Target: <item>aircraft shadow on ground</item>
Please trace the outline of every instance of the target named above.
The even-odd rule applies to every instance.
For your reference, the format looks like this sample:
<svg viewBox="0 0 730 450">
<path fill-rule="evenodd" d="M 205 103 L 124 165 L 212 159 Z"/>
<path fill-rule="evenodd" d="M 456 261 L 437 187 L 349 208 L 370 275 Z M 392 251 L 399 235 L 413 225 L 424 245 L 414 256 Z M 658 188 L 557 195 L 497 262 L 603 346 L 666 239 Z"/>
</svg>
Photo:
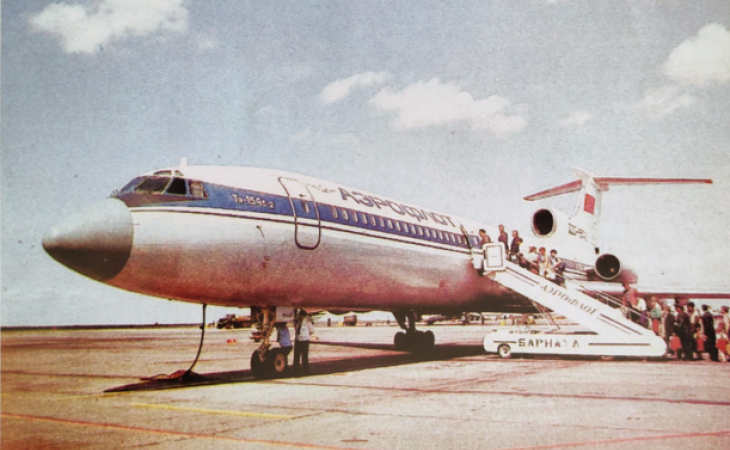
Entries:
<svg viewBox="0 0 730 450">
<path fill-rule="evenodd" d="M 312 353 L 316 352 L 316 346 L 324 345 L 377 350 L 389 350 L 393 352 L 386 354 L 357 356 L 350 358 L 320 361 L 310 361 L 308 374 L 296 376 L 289 366 L 285 375 L 270 379 L 304 378 L 319 375 L 353 372 L 368 369 L 402 366 L 418 363 L 432 361 L 448 360 L 456 358 L 483 355 L 484 351 L 483 347 L 476 345 L 437 345 L 431 350 L 421 353 L 408 353 L 393 350 L 393 345 L 379 344 L 327 342 L 326 341 L 313 342 Z M 190 376 L 180 379 L 154 379 L 107 389 L 103 392 L 148 391 L 249 382 L 261 381 L 253 376 L 251 370 L 232 371 L 200 374 L 194 373 Z"/>
</svg>

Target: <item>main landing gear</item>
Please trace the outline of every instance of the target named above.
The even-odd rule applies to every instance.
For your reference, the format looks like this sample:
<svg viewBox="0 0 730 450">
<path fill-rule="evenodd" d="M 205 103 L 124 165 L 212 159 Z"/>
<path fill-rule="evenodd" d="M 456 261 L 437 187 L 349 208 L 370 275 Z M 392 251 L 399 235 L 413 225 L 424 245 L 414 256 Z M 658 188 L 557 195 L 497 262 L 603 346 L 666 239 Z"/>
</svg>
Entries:
<svg viewBox="0 0 730 450">
<path fill-rule="evenodd" d="M 271 349 L 270 337 L 274 329 L 275 307 L 265 308 L 257 308 L 251 307 L 251 313 L 253 321 L 260 327 L 262 335 L 260 346 L 254 351 L 251 357 L 251 369 L 254 376 L 259 379 L 266 378 L 276 378 L 284 375 L 288 366 L 288 356 L 289 350 L 278 348 Z"/>
<path fill-rule="evenodd" d="M 393 313 L 399 325 L 406 332 L 399 332 L 395 334 L 394 341 L 394 345 L 396 349 L 414 352 L 420 352 L 429 350 L 433 348 L 435 343 L 435 336 L 431 330 L 425 332 L 416 330 L 415 325 L 418 319 L 418 315 L 416 311 L 402 311 Z"/>
</svg>

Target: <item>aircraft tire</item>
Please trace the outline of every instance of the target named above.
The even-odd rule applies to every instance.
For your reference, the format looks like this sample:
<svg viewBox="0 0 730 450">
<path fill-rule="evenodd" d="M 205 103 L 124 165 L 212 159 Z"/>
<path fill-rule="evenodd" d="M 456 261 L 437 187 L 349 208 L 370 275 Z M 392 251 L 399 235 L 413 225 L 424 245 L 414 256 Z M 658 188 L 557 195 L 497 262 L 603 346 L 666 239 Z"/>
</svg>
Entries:
<svg viewBox="0 0 730 450">
<path fill-rule="evenodd" d="M 287 355 L 278 349 L 274 349 L 276 350 L 271 351 L 267 359 L 271 361 L 271 367 L 270 367 L 272 375 L 276 377 L 283 376 L 287 369 L 288 365 L 288 360 Z"/>
<path fill-rule="evenodd" d="M 429 330 L 424 333 L 423 332 L 422 339 L 423 347 L 426 349 L 431 349 L 434 347 L 435 343 L 435 336 L 433 332 Z"/>
<path fill-rule="evenodd" d="M 511 350 L 510 346 L 506 344 L 503 344 L 498 347 L 497 352 L 499 356 L 503 359 L 507 359 L 511 357 Z"/>
<path fill-rule="evenodd" d="M 400 350 L 405 350 L 408 346 L 408 339 L 405 333 L 403 332 L 399 332 L 395 334 L 394 339 L 394 345 L 395 349 Z"/>
<path fill-rule="evenodd" d="M 267 361 L 262 361 L 260 360 L 258 352 L 254 351 L 251 357 L 251 370 L 255 378 L 260 379 L 264 377 L 266 371 L 265 368 Z"/>
</svg>

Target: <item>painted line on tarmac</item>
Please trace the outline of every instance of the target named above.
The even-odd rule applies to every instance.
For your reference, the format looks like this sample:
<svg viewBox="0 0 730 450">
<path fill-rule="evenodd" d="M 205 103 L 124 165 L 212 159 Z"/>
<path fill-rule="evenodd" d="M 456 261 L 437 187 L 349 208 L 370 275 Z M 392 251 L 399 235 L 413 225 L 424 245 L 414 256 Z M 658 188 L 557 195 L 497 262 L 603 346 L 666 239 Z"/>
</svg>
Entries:
<svg viewBox="0 0 730 450">
<path fill-rule="evenodd" d="M 218 441 L 239 442 L 287 447 L 307 448 L 319 450 L 362 450 L 361 448 L 349 447 L 341 447 L 325 446 L 300 442 L 292 442 L 268 440 L 242 438 L 204 434 L 180 432 L 169 430 L 155 429 L 120 425 L 64 419 L 49 417 L 27 415 L 7 413 L 0 413 L 0 417 L 50 422 L 88 427 L 108 429 L 131 432 L 140 432 L 152 434 L 171 436 L 196 439 L 205 439 Z"/>
<path fill-rule="evenodd" d="M 643 402 L 653 402 L 677 404 L 685 404 L 715 406 L 730 406 L 730 401 L 719 400 L 658 398 L 582 394 L 559 394 L 543 392 L 531 392 L 484 390 L 472 390 L 460 389 L 452 385 L 440 384 L 425 388 L 409 388 L 374 386 L 364 386 L 330 383 L 308 382 L 301 380 L 285 380 L 275 380 L 270 383 L 278 384 L 315 386 L 345 388 L 361 389 L 396 392 L 406 392 L 464 395 L 495 395 L 529 397 L 560 398 L 587 400 L 597 400 Z M 476 379 L 467 379 L 466 382 L 475 382 Z"/>
<path fill-rule="evenodd" d="M 521 447 L 506 447 L 500 450 L 537 450 L 558 449 L 562 448 L 587 446 L 594 447 L 598 445 L 618 444 L 628 442 L 675 439 L 704 437 L 730 435 L 730 431 L 721 431 L 717 432 L 690 433 L 650 436 L 642 436 L 627 438 L 610 439 L 602 440 L 589 441 L 569 442 L 557 444 L 544 445 Z"/>
<path fill-rule="evenodd" d="M 155 409 L 161 409 L 177 411 L 195 412 L 200 413 L 237 416 L 257 418 L 274 419 L 282 419 L 286 420 L 295 418 L 297 416 L 285 415 L 280 415 L 229 410 L 218 410 L 201 408 L 197 408 L 157 404 L 133 403 L 130 405 L 134 406 Z"/>
</svg>

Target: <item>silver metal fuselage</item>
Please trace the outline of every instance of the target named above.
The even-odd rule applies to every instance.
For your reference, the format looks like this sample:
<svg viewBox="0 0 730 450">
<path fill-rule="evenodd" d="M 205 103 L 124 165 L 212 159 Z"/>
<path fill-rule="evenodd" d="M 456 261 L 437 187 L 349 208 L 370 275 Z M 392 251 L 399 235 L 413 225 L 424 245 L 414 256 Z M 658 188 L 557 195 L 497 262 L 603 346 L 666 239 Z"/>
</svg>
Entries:
<svg viewBox="0 0 730 450">
<path fill-rule="evenodd" d="M 293 306 L 339 310 L 414 310 L 426 313 L 450 311 L 515 311 L 529 309 L 529 303 L 521 296 L 477 273 L 471 260 L 478 247 L 477 229 L 485 228 L 496 241 L 496 228 L 367 193 L 326 181 L 280 171 L 241 167 L 211 166 L 186 166 L 167 170 L 189 181 L 201 182 L 206 188 L 205 199 L 136 192 L 135 188 L 152 172 L 132 181 L 114 198 L 105 200 L 103 210 L 115 212 L 112 220 L 97 207 L 55 227 L 44 239 L 44 248 L 56 259 L 80 273 L 122 289 L 163 298 L 222 306 Z M 128 209 L 128 220 L 122 208 Z"/>
</svg>

